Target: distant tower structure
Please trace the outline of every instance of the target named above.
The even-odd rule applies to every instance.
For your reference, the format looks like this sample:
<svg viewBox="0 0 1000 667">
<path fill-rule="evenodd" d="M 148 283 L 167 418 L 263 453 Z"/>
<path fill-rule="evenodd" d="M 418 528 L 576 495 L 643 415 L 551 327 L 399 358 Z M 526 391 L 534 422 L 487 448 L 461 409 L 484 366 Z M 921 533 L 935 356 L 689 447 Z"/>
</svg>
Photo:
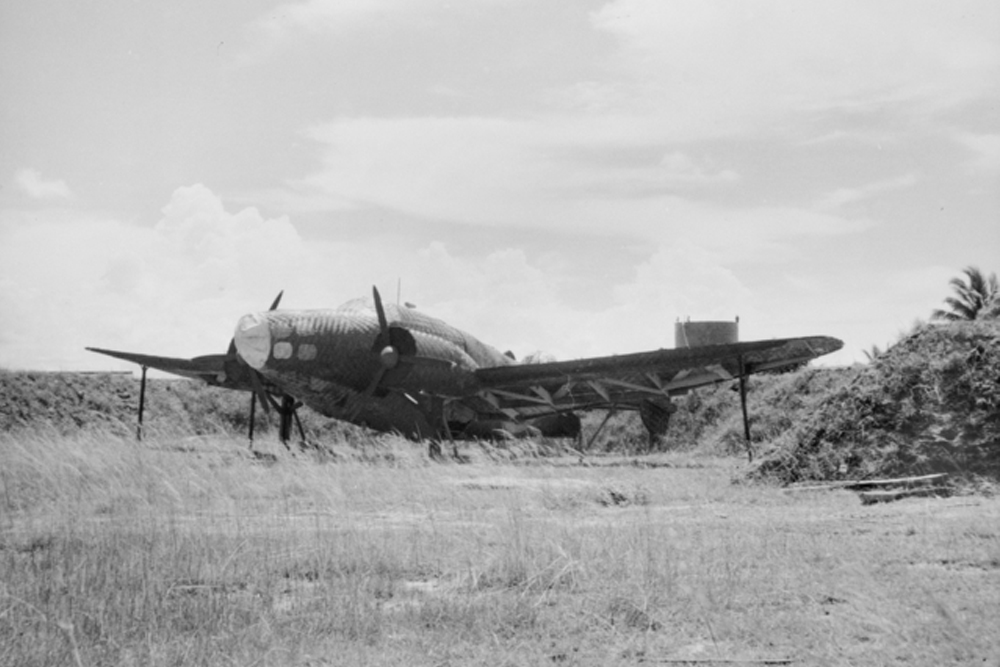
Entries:
<svg viewBox="0 0 1000 667">
<path fill-rule="evenodd" d="M 737 343 L 739 339 L 738 335 L 739 317 L 737 316 L 734 321 L 692 321 L 688 318 L 682 322 L 679 318 L 675 324 L 675 348 L 679 349 L 703 346 Z"/>
</svg>

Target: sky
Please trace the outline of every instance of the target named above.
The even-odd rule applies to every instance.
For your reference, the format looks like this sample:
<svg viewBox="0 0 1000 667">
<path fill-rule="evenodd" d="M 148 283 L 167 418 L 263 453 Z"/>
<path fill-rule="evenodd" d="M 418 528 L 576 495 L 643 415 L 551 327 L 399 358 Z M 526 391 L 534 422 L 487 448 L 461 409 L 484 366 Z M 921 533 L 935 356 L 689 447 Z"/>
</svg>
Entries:
<svg viewBox="0 0 1000 667">
<path fill-rule="evenodd" d="M 518 357 L 540 351 L 561 360 L 672 347 L 676 320 L 740 320 L 740 340 L 823 334 L 846 341 L 824 364 L 855 364 L 873 344 L 883 348 L 939 307 L 964 266 L 1000 271 L 1000 2 L 883 1 L 438 0 L 178 0 L 174 2 L 42 0 L 0 6 L 0 367 L 45 370 L 124 370 L 130 365 L 84 351 L 89 346 L 185 357 L 225 351 L 239 316 L 263 309 L 284 289 L 283 308 L 329 308 L 379 287 L 384 299 L 406 301 Z"/>
</svg>

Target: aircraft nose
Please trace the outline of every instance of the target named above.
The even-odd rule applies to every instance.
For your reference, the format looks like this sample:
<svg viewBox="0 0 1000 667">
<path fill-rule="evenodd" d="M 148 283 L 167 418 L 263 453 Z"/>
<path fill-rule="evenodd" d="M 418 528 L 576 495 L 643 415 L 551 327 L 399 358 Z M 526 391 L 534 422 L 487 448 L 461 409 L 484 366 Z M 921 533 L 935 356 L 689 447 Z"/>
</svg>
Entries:
<svg viewBox="0 0 1000 667">
<path fill-rule="evenodd" d="M 269 357 L 271 346 L 271 338 L 270 327 L 266 315 L 258 313 L 243 316 L 238 322 L 234 336 L 235 345 L 239 354 L 247 364 L 256 370 L 260 370 L 265 364 Z"/>
</svg>

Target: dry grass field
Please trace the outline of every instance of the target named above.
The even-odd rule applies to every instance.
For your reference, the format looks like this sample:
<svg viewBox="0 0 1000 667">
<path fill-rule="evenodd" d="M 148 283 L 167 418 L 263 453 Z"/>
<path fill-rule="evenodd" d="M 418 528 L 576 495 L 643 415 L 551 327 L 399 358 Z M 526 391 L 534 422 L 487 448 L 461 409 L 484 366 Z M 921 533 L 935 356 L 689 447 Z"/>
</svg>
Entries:
<svg viewBox="0 0 1000 667">
<path fill-rule="evenodd" d="M 0 433 L 0 665 L 23 665 L 632 665 L 637 664 L 1000 665 L 1000 499 L 980 495 L 913 499 L 865 507 L 848 491 L 797 492 L 730 482 L 743 460 L 663 453 L 643 460 L 657 467 L 640 467 L 601 457 L 579 466 L 575 458 L 508 461 L 480 447 L 463 446 L 468 463 L 430 464 L 420 445 L 382 438 L 325 461 L 273 447 L 274 457 L 253 458 L 241 439 L 156 437 L 139 444 L 127 436 Z"/>
</svg>

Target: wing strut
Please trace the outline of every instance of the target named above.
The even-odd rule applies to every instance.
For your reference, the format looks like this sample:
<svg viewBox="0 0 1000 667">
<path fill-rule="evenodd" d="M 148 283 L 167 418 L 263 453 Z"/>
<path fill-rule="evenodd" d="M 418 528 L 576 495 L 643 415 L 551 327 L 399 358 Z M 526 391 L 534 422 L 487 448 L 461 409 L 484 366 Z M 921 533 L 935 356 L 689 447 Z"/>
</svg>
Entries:
<svg viewBox="0 0 1000 667">
<path fill-rule="evenodd" d="M 743 355 L 738 355 L 739 371 L 739 388 L 745 439 L 745 445 L 747 450 L 749 463 L 753 462 L 753 451 L 751 445 L 751 435 L 747 404 L 747 375 Z"/>
<path fill-rule="evenodd" d="M 608 411 L 598 427 L 588 440 L 584 447 L 582 448 L 582 452 L 587 452 L 593 444 L 599 434 L 603 429 L 612 416 L 616 413 L 617 407 L 613 405 Z"/>
<path fill-rule="evenodd" d="M 291 395 L 283 394 L 279 410 L 280 421 L 279 432 L 281 441 L 289 450 L 288 442 L 291 437 L 291 425 L 293 420 L 295 421 L 303 444 L 306 440 L 302 425 L 297 413 L 298 403 Z"/>
<path fill-rule="evenodd" d="M 250 405 L 249 418 L 248 436 L 250 448 L 253 448 L 255 417 L 257 398 L 257 394 L 254 392 L 250 392 L 251 396 L 251 401 Z"/>
<path fill-rule="evenodd" d="M 148 367 L 145 365 L 141 365 L 141 372 L 140 395 L 139 401 L 137 430 L 136 435 L 137 441 L 142 441 L 144 407 L 146 383 L 146 378 Z"/>
</svg>

